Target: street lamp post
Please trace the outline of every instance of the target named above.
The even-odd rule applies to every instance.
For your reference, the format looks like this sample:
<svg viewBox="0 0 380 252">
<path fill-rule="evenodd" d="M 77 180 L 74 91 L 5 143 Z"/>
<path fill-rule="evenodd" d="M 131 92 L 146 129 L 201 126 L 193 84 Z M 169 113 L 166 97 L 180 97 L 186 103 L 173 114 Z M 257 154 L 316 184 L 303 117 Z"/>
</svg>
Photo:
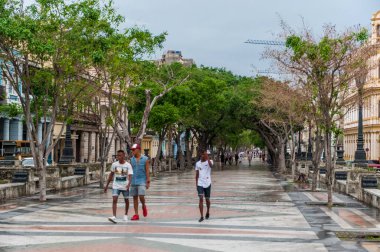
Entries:
<svg viewBox="0 0 380 252">
<path fill-rule="evenodd" d="M 298 134 L 298 143 L 297 158 L 300 159 L 301 159 L 302 154 L 301 149 L 301 129 Z"/>
<path fill-rule="evenodd" d="M 364 164 L 367 163 L 366 154 L 364 147 L 363 126 L 363 88 L 366 78 L 366 74 L 363 74 L 357 78 L 356 79 L 356 85 L 358 89 L 358 131 L 357 144 L 357 148 L 355 152 L 355 156 L 354 163 L 360 163 Z"/>
<path fill-rule="evenodd" d="M 309 125 L 309 136 L 308 143 L 307 158 L 308 161 L 312 160 L 312 141 L 311 134 L 312 136 L 311 127 L 311 122 Z"/>
</svg>

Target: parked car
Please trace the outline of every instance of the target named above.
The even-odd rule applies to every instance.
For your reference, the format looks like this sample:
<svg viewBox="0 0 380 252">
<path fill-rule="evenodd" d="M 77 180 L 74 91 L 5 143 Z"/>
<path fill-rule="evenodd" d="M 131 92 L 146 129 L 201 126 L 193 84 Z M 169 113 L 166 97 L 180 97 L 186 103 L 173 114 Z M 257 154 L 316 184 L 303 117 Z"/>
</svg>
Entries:
<svg viewBox="0 0 380 252">
<path fill-rule="evenodd" d="M 35 167 L 34 162 L 34 160 L 31 156 L 30 158 L 24 158 L 21 163 L 23 167 Z M 47 163 L 47 167 L 48 166 L 51 164 Z"/>
</svg>

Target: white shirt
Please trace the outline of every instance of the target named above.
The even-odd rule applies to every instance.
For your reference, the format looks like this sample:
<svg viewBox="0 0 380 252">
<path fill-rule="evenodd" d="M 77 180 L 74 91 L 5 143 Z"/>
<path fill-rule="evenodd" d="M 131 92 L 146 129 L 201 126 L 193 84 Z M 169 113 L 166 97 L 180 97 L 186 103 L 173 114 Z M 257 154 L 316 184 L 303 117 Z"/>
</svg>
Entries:
<svg viewBox="0 0 380 252">
<path fill-rule="evenodd" d="M 119 161 L 117 161 L 113 163 L 111 167 L 111 172 L 114 172 L 114 177 L 112 189 L 124 190 L 128 190 L 126 188 L 128 184 L 128 175 L 132 175 L 133 174 L 133 170 L 131 164 L 125 161 L 125 163 L 124 164 L 120 164 Z"/>
<path fill-rule="evenodd" d="M 211 184 L 211 168 L 209 165 L 208 161 L 202 162 L 201 160 L 196 163 L 195 168 L 196 171 L 199 171 L 198 186 L 205 188 L 209 187 Z M 211 164 L 213 164 L 213 162 L 214 161 L 210 160 Z"/>
</svg>

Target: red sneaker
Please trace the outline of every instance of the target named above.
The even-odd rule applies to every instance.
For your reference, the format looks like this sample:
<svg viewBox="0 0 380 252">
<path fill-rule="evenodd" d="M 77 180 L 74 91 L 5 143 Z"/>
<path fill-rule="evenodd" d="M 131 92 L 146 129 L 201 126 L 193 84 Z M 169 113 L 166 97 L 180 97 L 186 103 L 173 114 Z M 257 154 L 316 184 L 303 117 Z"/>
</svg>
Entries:
<svg viewBox="0 0 380 252">
<path fill-rule="evenodd" d="M 134 215 L 131 219 L 131 221 L 135 221 L 139 220 L 139 215 Z"/>
<path fill-rule="evenodd" d="M 143 209 L 143 216 L 146 217 L 147 217 L 148 213 L 147 207 L 145 206 L 141 209 Z"/>
</svg>

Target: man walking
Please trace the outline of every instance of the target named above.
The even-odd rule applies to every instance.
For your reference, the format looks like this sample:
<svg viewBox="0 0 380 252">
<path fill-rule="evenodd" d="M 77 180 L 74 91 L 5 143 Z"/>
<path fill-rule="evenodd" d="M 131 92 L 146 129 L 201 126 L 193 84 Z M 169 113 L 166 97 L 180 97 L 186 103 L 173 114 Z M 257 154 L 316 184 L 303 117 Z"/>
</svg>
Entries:
<svg viewBox="0 0 380 252">
<path fill-rule="evenodd" d="M 196 185 L 199 198 L 199 208 L 201 216 L 201 217 L 198 222 L 202 222 L 204 220 L 203 209 L 203 198 L 207 199 L 206 200 L 207 211 L 205 217 L 207 219 L 209 219 L 210 215 L 209 211 L 210 209 L 211 201 L 210 203 L 211 189 L 211 169 L 213 166 L 213 161 L 209 159 L 209 155 L 208 157 L 209 152 L 207 150 L 203 150 L 201 154 L 201 160 L 197 162 L 195 167 L 196 173 Z"/>
<path fill-rule="evenodd" d="M 117 152 L 117 161 L 112 164 L 111 168 L 111 172 L 108 178 L 107 183 L 104 189 L 105 194 L 112 179 L 113 181 L 112 191 L 113 201 L 112 208 L 113 212 L 113 216 L 108 218 L 108 220 L 116 224 L 117 222 L 116 213 L 117 207 L 118 197 L 122 192 L 125 202 L 125 210 L 124 221 L 128 221 L 129 199 L 128 200 L 129 194 L 129 188 L 131 183 L 131 179 L 133 172 L 132 167 L 129 163 L 125 161 L 125 153 L 122 149 Z"/>
<path fill-rule="evenodd" d="M 251 160 L 252 162 L 253 155 L 252 151 L 248 151 L 248 158 L 249 166 L 251 166 Z"/>
<path fill-rule="evenodd" d="M 145 199 L 146 190 L 149 189 L 150 183 L 150 178 L 149 161 L 148 157 L 141 155 L 141 148 L 139 144 L 134 144 L 131 149 L 133 154 L 131 161 L 134 173 L 132 179 L 130 193 L 133 197 L 135 215 L 130 220 L 135 221 L 139 220 L 138 208 L 139 198 L 142 205 L 143 215 L 145 217 L 149 214 L 146 206 Z"/>
</svg>

